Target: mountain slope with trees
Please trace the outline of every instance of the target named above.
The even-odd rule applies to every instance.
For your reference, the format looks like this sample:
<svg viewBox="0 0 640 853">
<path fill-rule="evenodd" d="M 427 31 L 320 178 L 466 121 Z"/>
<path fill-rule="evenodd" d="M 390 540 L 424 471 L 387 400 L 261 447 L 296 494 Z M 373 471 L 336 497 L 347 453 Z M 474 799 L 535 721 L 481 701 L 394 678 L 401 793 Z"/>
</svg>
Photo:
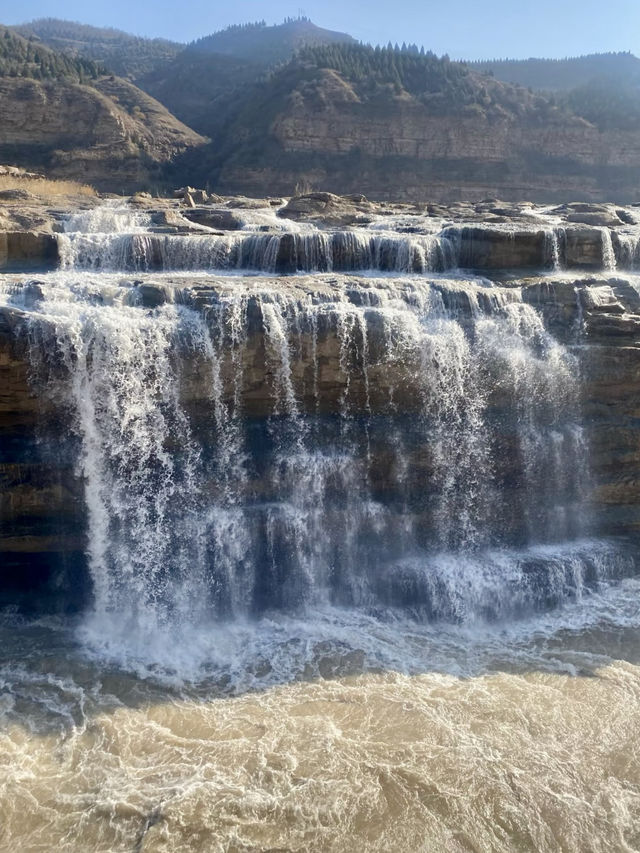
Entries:
<svg viewBox="0 0 640 853">
<path fill-rule="evenodd" d="M 490 73 L 498 79 L 533 89 L 551 91 L 567 91 L 584 86 L 594 79 L 604 77 L 622 84 L 632 81 L 640 84 L 640 60 L 632 54 L 623 52 L 595 54 L 556 60 L 535 58 L 523 60 L 514 60 L 510 59 L 474 62 L 469 63 L 471 68 L 481 72 Z"/>
<path fill-rule="evenodd" d="M 205 140 L 172 116 L 164 106 L 129 82 L 106 72 L 100 64 L 82 57 L 54 51 L 34 39 L 26 39 L 8 28 L 0 27 L 0 161 L 48 171 L 52 176 L 87 180 L 105 189 L 136 189 L 141 183 L 162 180 L 162 169 L 167 162 L 190 147 L 202 145 Z"/>
<path fill-rule="evenodd" d="M 82 88 L 82 100 L 99 97 L 107 121 L 102 133 L 81 144 L 82 150 L 127 150 L 128 162 L 155 163 L 138 170 L 140 181 L 202 184 L 226 193 L 287 194 L 300 184 L 336 191 L 364 192 L 379 198 L 529 197 L 535 200 L 614 197 L 635 202 L 640 180 L 640 60 L 630 54 L 606 54 L 559 61 L 535 60 L 464 64 L 411 45 L 375 47 L 359 44 L 347 34 L 321 29 L 302 16 L 271 27 L 263 21 L 231 27 L 184 46 L 51 19 L 33 22 L 19 29 L 31 37 L 5 36 L 4 81 L 26 79 L 49 87 L 66 86 L 65 104 L 74 102 L 69 86 Z M 56 148 L 68 152 L 81 126 L 65 109 L 67 135 Z M 12 149 L 24 156 L 51 129 L 42 116 L 29 145 Z M 108 73 L 117 64 L 140 89 Z M 48 54 L 45 41 L 64 47 Z M 84 168 L 96 168 L 91 158 L 83 158 Z M 113 121 L 120 131 L 104 130 Z M 103 143 L 111 135 L 120 142 Z M 206 145 L 198 133 L 211 138 Z"/>
<path fill-rule="evenodd" d="M 184 45 L 163 39 L 152 39 L 137 37 L 114 28 L 101 28 L 53 18 L 42 18 L 14 28 L 14 31 L 26 38 L 36 38 L 43 44 L 59 52 L 76 57 L 84 57 L 99 62 L 115 74 L 135 81 L 145 74 L 167 65 L 184 49 Z"/>
<path fill-rule="evenodd" d="M 367 193 L 378 198 L 480 197 L 490 195 L 537 199 L 592 198 L 616 194 L 635 201 L 640 183 L 640 135 L 614 115 L 608 128 L 599 127 L 597 103 L 589 98 L 573 107 L 569 99 L 556 93 L 533 92 L 476 71 L 466 65 L 409 47 L 385 48 L 348 44 L 304 48 L 288 63 L 277 68 L 248 93 L 230 122 L 225 139 L 199 161 L 211 180 L 222 191 L 289 193 L 300 182 L 320 189 Z"/>
<path fill-rule="evenodd" d="M 82 56 L 74 57 L 64 53 L 55 52 L 44 47 L 36 41 L 24 38 L 7 28 L 0 27 L 0 77 L 21 77 L 41 80 L 56 79 L 63 79 L 70 82 L 81 83 L 96 79 L 105 72 L 102 65 Z"/>
</svg>

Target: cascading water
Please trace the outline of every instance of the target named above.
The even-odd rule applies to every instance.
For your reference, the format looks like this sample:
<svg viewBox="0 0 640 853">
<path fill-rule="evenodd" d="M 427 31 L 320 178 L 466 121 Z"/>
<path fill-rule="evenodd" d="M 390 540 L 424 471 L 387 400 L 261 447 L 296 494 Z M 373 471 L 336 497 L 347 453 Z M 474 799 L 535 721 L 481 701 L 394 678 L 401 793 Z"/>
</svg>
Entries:
<svg viewBox="0 0 640 853">
<path fill-rule="evenodd" d="M 605 270 L 615 270 L 617 266 L 617 261 L 614 249 L 610 230 L 606 227 L 601 228 L 603 266 Z"/>
<path fill-rule="evenodd" d="M 561 270 L 563 266 L 563 253 L 566 240 L 566 234 L 565 229 L 557 227 L 550 227 L 545 233 L 545 238 L 546 250 L 545 252 L 547 264 L 552 270 L 557 271 Z"/>
<path fill-rule="evenodd" d="M 31 357 L 41 377 L 52 362 L 59 378 L 48 385 L 67 397 L 82 450 L 78 473 L 84 479 L 88 521 L 88 557 L 95 597 L 91 631 L 143 646 L 153 634 L 269 612 L 330 605 L 404 609 L 420 619 L 464 621 L 504 618 L 570 599 L 625 570 L 614 553 L 589 543 L 587 455 L 580 420 L 576 358 L 549 335 L 534 308 L 522 302 L 519 288 L 502 289 L 471 281 L 403 279 L 340 282 L 319 275 L 306 286 L 244 282 L 165 286 L 162 304 L 150 310 L 140 302 L 139 286 L 109 275 L 58 274 L 30 313 Z"/>
<path fill-rule="evenodd" d="M 59 238 L 62 268 L 104 271 L 125 270 L 142 272 L 156 270 L 256 270 L 266 272 L 297 272 L 375 270 L 389 272 L 424 272 L 450 269 L 456 265 L 456 249 L 450 237 L 435 234 L 413 235 L 363 228 L 340 231 L 322 231 L 312 226 L 302 227 L 285 220 L 276 220 L 271 212 L 252 211 L 252 217 L 240 230 L 223 234 L 213 232 L 184 235 L 152 233 L 150 217 L 142 212 L 133 212 L 113 204 L 90 212 L 69 217 Z"/>
<path fill-rule="evenodd" d="M 640 234 L 637 229 L 633 231 L 617 233 L 617 242 L 619 249 L 619 260 L 617 265 L 624 269 L 631 270 L 637 270 L 640 266 Z"/>
</svg>

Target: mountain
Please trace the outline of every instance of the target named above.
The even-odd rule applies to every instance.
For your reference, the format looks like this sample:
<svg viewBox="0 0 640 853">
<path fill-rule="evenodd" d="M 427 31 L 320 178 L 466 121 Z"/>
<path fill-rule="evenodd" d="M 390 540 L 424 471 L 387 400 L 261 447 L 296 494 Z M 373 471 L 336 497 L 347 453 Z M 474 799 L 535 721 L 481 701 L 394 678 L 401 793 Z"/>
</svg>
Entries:
<svg viewBox="0 0 640 853">
<path fill-rule="evenodd" d="M 345 33 L 328 30 L 317 26 L 304 16 L 296 19 L 289 19 L 279 25 L 267 26 L 264 21 L 249 24 L 232 26 L 196 41 L 187 47 L 186 53 L 216 53 L 248 61 L 258 65 L 271 66 L 288 59 L 299 50 L 305 47 L 342 43 L 357 43 L 353 37 Z"/>
<path fill-rule="evenodd" d="M 630 54 L 605 54 L 558 61 L 535 60 L 464 64 L 414 47 L 373 47 L 359 44 L 347 34 L 321 29 L 303 17 L 270 27 L 263 22 L 231 27 L 185 46 L 50 19 L 30 23 L 30 40 L 5 34 L 5 54 L 0 56 L 0 99 L 11 106 L 0 128 L 0 158 L 74 177 L 74 171 L 106 188 L 196 183 L 226 193 L 289 195 L 300 185 L 337 192 L 363 192 L 378 199 L 447 200 L 493 196 L 548 201 L 574 199 L 640 202 L 640 60 Z M 131 79 L 127 82 L 104 71 L 114 64 Z M 44 42 L 55 43 L 65 50 L 50 50 Z"/>
<path fill-rule="evenodd" d="M 305 17 L 287 20 L 279 25 L 268 26 L 263 22 L 232 26 L 204 37 L 186 46 L 161 39 L 140 38 L 112 28 L 99 28 L 53 18 L 39 19 L 12 29 L 22 36 L 33 39 L 72 58 L 82 57 L 99 62 L 115 74 L 127 78 L 162 103 L 179 119 L 199 132 L 215 138 L 229 121 L 245 94 L 268 69 L 290 60 L 297 51 L 308 46 L 341 43 L 356 43 L 352 36 L 318 27 Z"/>
<path fill-rule="evenodd" d="M 290 19 L 279 25 L 268 26 L 263 22 L 230 27 L 191 43 L 169 64 L 159 67 L 138 79 L 138 85 L 166 105 L 172 113 L 199 132 L 216 139 L 221 131 L 227 127 L 247 93 L 268 70 L 291 59 L 296 52 L 306 47 L 344 43 L 357 43 L 350 35 L 321 28 L 304 18 Z"/>
<path fill-rule="evenodd" d="M 202 145 L 205 140 L 170 114 L 165 107 L 129 82 L 110 74 L 94 61 L 51 50 L 38 41 L 26 39 L 7 28 L 0 27 L 0 108 L 2 112 L 0 127 L 0 162 L 14 162 L 24 166 L 45 169 L 54 177 L 76 178 L 94 183 L 98 188 L 121 191 L 160 182 L 164 164 L 190 147 Z"/>
<path fill-rule="evenodd" d="M 499 60 L 474 62 L 469 65 L 475 70 L 491 74 L 498 79 L 511 83 L 534 89 L 552 91 L 567 91 L 587 85 L 594 79 L 605 78 L 624 84 L 630 81 L 640 84 L 640 60 L 629 52 L 595 54 L 557 60 L 533 58 L 522 60 Z"/>
<path fill-rule="evenodd" d="M 279 67 L 245 94 L 223 137 L 214 148 L 202 149 L 189 167 L 197 177 L 206 177 L 219 192 L 289 194 L 297 184 L 335 192 L 364 192 L 375 198 L 418 200 L 492 196 L 541 200 L 619 197 L 635 202 L 640 184 L 640 133 L 630 126 L 611 126 L 605 133 L 595 120 L 603 108 L 586 98 L 582 111 L 591 106 L 593 114 L 590 119 L 573 108 L 568 100 L 506 83 L 459 63 L 409 49 L 373 48 L 355 44 L 303 48 L 289 63 Z"/>
<path fill-rule="evenodd" d="M 169 64 L 180 51 L 184 49 L 184 45 L 163 39 L 151 39 L 137 37 L 113 28 L 100 28 L 69 21 L 52 18 L 41 18 L 12 29 L 27 39 L 35 38 L 56 51 L 101 62 L 115 74 L 135 81 L 144 74 L 161 68 Z"/>
</svg>

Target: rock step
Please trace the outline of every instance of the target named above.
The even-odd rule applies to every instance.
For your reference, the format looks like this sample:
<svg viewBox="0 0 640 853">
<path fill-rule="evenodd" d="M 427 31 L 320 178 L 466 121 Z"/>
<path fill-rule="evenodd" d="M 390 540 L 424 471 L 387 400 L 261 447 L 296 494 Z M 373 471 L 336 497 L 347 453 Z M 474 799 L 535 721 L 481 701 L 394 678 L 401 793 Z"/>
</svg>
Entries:
<svg viewBox="0 0 640 853">
<path fill-rule="evenodd" d="M 59 256 L 58 243 L 55 235 L 25 231 L 0 232 L 0 270 L 4 272 L 41 271 L 55 269 L 59 263 Z"/>
</svg>

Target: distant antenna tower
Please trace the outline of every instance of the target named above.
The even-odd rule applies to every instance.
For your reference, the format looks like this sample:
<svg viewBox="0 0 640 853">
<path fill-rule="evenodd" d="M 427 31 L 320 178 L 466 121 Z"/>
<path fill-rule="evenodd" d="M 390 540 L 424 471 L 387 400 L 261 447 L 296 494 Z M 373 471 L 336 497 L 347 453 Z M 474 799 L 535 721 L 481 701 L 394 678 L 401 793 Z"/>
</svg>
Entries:
<svg viewBox="0 0 640 853">
<path fill-rule="evenodd" d="M 299 20 L 305 18 L 306 16 L 305 11 L 303 8 L 299 7 L 298 10 L 298 18 Z"/>
</svg>

